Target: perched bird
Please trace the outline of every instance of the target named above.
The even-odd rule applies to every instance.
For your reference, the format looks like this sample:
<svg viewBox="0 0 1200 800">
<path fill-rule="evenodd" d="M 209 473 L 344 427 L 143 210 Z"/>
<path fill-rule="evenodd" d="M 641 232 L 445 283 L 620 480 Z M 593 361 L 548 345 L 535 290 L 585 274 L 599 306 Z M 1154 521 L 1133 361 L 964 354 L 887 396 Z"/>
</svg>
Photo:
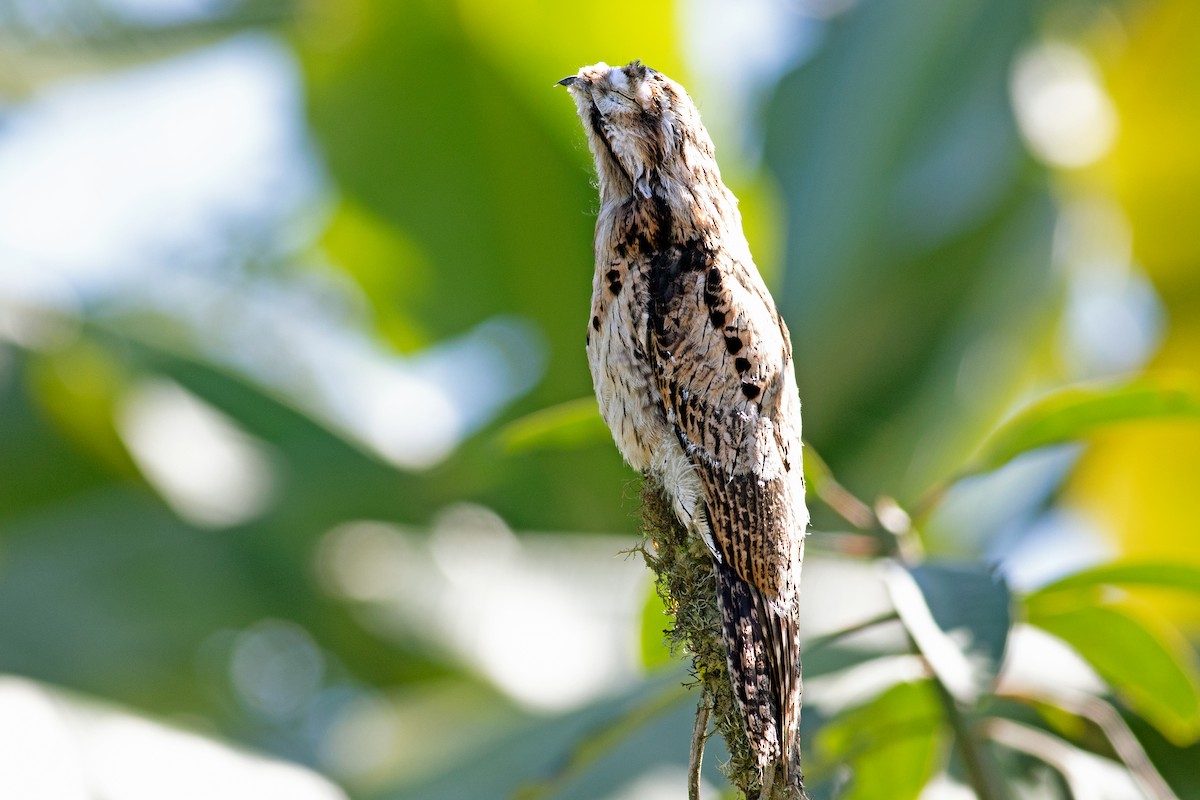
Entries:
<svg viewBox="0 0 1200 800">
<path fill-rule="evenodd" d="M 798 634 L 798 591 L 808 513 L 805 505 L 801 449 L 801 410 L 792 362 L 789 333 L 750 255 L 734 194 L 722 183 L 711 141 L 687 92 L 676 82 L 636 61 L 620 68 L 596 63 L 563 80 L 577 106 L 599 177 L 600 205 L 594 242 L 595 268 L 587 353 L 601 413 L 627 463 L 662 483 L 681 522 L 708 544 L 714 563 L 730 676 L 762 778 L 800 788 L 798 728 L 801 700 L 801 673 Z"/>
</svg>

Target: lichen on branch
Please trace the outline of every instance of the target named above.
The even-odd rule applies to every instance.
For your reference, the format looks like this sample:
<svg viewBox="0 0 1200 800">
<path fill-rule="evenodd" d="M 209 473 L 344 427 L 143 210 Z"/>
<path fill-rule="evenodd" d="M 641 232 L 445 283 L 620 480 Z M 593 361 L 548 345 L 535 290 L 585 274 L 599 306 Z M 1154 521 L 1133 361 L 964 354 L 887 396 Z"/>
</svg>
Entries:
<svg viewBox="0 0 1200 800">
<path fill-rule="evenodd" d="M 657 590 L 673 623 L 664 633 L 673 653 L 691 657 L 691 674 L 702 692 L 700 701 L 710 707 L 714 728 L 723 736 L 730 754 L 729 762 L 722 767 L 724 774 L 749 798 L 758 798 L 761 792 L 756 766 L 730 682 L 717 598 L 716 577 L 711 555 L 701 541 L 690 535 L 677 520 L 661 487 L 647 477 L 642 485 L 641 502 L 642 531 L 649 543 L 640 549 L 647 565 L 654 573 Z"/>
</svg>

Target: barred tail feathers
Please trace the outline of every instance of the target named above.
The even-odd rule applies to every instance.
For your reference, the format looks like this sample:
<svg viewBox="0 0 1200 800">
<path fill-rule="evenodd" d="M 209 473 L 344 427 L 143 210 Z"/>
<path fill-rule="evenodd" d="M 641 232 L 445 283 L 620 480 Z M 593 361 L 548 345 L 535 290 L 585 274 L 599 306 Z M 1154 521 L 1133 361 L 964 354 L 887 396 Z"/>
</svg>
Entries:
<svg viewBox="0 0 1200 800">
<path fill-rule="evenodd" d="M 731 683 L 746 724 L 747 736 L 761 771 L 779 763 L 785 782 L 797 788 L 802 787 L 797 744 L 801 692 L 796 621 L 793 616 L 780 614 L 770 608 L 755 588 L 740 577 L 733 567 L 724 561 L 716 563 L 719 607 L 722 619 Z"/>
</svg>

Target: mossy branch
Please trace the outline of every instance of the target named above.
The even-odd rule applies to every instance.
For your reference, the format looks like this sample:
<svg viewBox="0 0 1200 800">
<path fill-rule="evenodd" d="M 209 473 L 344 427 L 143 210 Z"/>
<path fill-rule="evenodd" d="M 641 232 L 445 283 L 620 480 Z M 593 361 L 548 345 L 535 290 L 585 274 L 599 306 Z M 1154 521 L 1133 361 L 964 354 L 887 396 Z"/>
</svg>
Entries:
<svg viewBox="0 0 1200 800">
<path fill-rule="evenodd" d="M 691 673 L 702 694 L 699 702 L 709 708 L 714 727 L 725 740 L 731 759 L 721 769 L 746 798 L 760 798 L 761 792 L 757 768 L 730 682 L 717 599 L 716 577 L 711 555 L 697 537 L 689 535 L 677 520 L 661 487 L 647 477 L 642 488 L 642 530 L 652 547 L 642 547 L 642 553 L 649 568 L 655 573 L 657 590 L 675 624 L 664 632 L 673 653 L 690 655 L 692 661 Z"/>
</svg>

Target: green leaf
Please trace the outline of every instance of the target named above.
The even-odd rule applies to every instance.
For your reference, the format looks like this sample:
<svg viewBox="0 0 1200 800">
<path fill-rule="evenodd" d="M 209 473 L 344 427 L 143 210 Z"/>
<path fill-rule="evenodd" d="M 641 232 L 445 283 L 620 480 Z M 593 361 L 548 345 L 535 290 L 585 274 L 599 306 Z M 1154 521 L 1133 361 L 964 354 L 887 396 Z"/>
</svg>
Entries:
<svg viewBox="0 0 1200 800">
<path fill-rule="evenodd" d="M 554 449 L 567 449 L 607 439 L 609 434 L 599 414 L 595 397 L 588 396 L 542 409 L 509 423 L 498 434 L 499 442 L 507 453 L 516 453 L 543 448 Z"/>
<path fill-rule="evenodd" d="M 1138 586 L 1182 590 L 1200 594 L 1200 568 L 1186 564 L 1145 562 L 1141 563 L 1113 563 L 1076 573 L 1049 584 L 1032 593 L 1029 597 L 1036 598 L 1060 592 L 1078 590 L 1097 590 L 1107 586 Z"/>
<path fill-rule="evenodd" d="M 897 684 L 867 704 L 842 714 L 827 724 L 816 736 L 814 773 L 846 764 L 853 769 L 853 778 L 840 800 L 864 800 L 868 798 L 888 797 L 892 800 L 916 799 L 941 763 L 945 733 L 935 689 L 929 681 Z"/>
<path fill-rule="evenodd" d="M 1200 395 L 1194 388 L 1166 385 L 1158 381 L 1146 379 L 1120 386 L 1073 386 L 1049 394 L 1017 413 L 992 433 L 966 471 L 967 474 L 996 469 L 1021 453 L 1043 447 L 1078 440 L 1114 423 L 1138 420 L 1176 418 L 1200 418 Z"/>
<path fill-rule="evenodd" d="M 641 630 L 641 658 L 643 667 L 649 671 L 673 662 L 667 642 L 665 633 L 673 624 L 673 619 L 667 612 L 663 601 L 655 587 L 651 585 L 642 611 Z"/>
<path fill-rule="evenodd" d="M 808 441 L 803 441 L 803 462 L 805 482 L 807 489 L 807 493 L 810 498 L 820 496 L 827 485 L 836 484 L 831 469 L 818 452 Z"/>
<path fill-rule="evenodd" d="M 1200 798 L 1200 771 L 1195 766 L 1200 763 L 1200 743 L 1195 743 L 1185 746 L 1180 746 L 1166 740 L 1142 718 L 1126 714 L 1126 721 L 1139 742 L 1143 747 L 1154 766 L 1179 798 Z"/>
<path fill-rule="evenodd" d="M 908 569 L 920 588 L 936 624 L 957 643 L 966 654 L 980 686 L 990 686 L 994 683 L 1004 656 L 1010 626 L 1012 621 L 1010 592 L 1002 576 L 995 574 L 982 565 L 956 565 L 928 563 Z"/>
<path fill-rule="evenodd" d="M 561 714 L 531 719 L 515 729 L 502 732 L 461 760 L 435 775 L 413 782 L 404 780 L 368 795 L 372 800 L 451 800 L 462 798 L 520 798 L 524 800 L 576 800 L 612 796 L 644 773 L 671 764 L 681 772 L 686 768 L 697 694 L 680 685 L 686 675 L 681 671 L 670 671 L 636 684 L 627 691 Z M 708 741 L 703 767 L 705 781 L 727 786 L 717 767 L 728 756 L 718 735 Z"/>
<path fill-rule="evenodd" d="M 1127 605 L 1075 605 L 1070 595 L 1054 594 L 1027 598 L 1028 621 L 1065 641 L 1090 663 L 1124 700 L 1175 744 L 1188 744 L 1200 737 L 1200 678 L 1195 655 L 1186 639 L 1168 623 Z"/>
</svg>

